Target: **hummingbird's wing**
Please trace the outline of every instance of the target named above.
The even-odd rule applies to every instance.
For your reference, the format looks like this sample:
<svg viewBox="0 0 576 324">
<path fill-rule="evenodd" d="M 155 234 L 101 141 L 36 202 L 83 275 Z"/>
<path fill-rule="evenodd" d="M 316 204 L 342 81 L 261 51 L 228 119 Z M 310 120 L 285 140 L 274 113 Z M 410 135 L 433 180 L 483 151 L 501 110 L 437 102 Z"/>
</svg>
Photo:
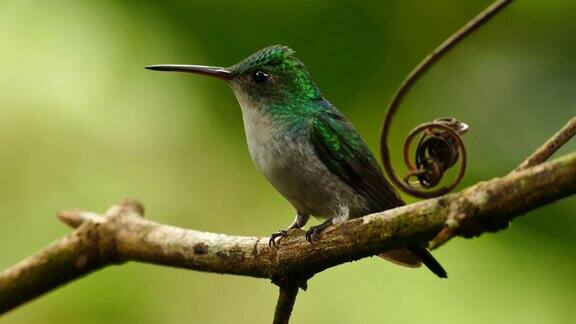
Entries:
<svg viewBox="0 0 576 324">
<path fill-rule="evenodd" d="M 332 173 L 336 174 L 340 179 L 362 195 L 370 202 L 371 212 L 382 211 L 404 205 L 404 201 L 399 197 L 394 187 L 387 181 L 370 150 L 353 126 L 342 114 L 330 105 L 327 109 L 313 119 L 310 124 L 310 138 L 315 150 L 319 157 Z M 433 272 L 441 278 L 446 278 L 446 272 L 425 247 L 417 245 L 391 251 L 381 254 L 383 258 L 405 266 L 418 267 L 421 261 Z"/>
<path fill-rule="evenodd" d="M 344 116 L 333 108 L 329 113 L 323 112 L 311 121 L 310 138 L 317 154 L 324 164 L 345 183 L 369 200 L 372 213 L 401 206 L 405 204 L 399 196 L 393 186 L 387 181 L 370 150 L 351 123 L 346 120 Z"/>
</svg>

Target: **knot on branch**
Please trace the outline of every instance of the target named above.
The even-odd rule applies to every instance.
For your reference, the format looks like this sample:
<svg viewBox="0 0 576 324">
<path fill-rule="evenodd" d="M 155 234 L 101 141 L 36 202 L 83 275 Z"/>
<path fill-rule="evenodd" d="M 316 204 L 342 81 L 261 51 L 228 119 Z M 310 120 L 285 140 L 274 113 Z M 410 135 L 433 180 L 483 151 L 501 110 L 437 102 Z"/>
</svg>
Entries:
<svg viewBox="0 0 576 324">
<path fill-rule="evenodd" d="M 460 236 L 466 238 L 472 238 L 477 237 L 486 232 L 496 232 L 505 229 L 509 226 L 509 219 L 487 217 L 480 211 L 480 207 L 486 203 L 486 201 L 494 198 L 489 195 L 490 190 L 484 190 L 481 195 L 470 191 L 470 195 L 463 196 L 458 199 L 451 199 L 451 196 L 447 196 L 440 199 L 439 204 L 444 205 L 447 215 L 444 227 L 430 243 L 430 248 L 435 249 L 439 247 L 455 236 Z M 474 190 L 483 189 L 481 183 Z"/>
<path fill-rule="evenodd" d="M 305 291 L 306 291 L 308 287 L 307 280 L 313 276 L 311 275 L 283 275 L 273 274 L 271 279 L 272 283 L 281 288 L 296 286 L 300 288 Z"/>
</svg>

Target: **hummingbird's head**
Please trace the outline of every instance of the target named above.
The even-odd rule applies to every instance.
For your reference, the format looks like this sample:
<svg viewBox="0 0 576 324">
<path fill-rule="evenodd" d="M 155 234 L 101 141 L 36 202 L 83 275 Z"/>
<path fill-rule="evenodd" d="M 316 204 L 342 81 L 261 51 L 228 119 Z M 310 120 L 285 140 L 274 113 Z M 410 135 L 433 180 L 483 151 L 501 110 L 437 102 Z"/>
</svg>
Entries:
<svg viewBox="0 0 576 324">
<path fill-rule="evenodd" d="M 288 47 L 276 45 L 262 49 L 232 67 L 228 68 L 233 76 L 230 80 L 230 85 L 239 100 L 248 100 L 255 106 L 265 106 L 305 100 L 317 100 L 322 96 L 311 78 L 303 63 L 295 57 L 295 52 Z"/>
<path fill-rule="evenodd" d="M 148 66 L 147 69 L 163 71 L 176 71 L 194 73 L 216 77 L 227 81 L 233 90 L 243 108 L 248 107 L 258 108 L 267 107 L 279 107 L 301 102 L 320 99 L 321 95 L 319 90 L 312 80 L 303 63 L 295 57 L 293 50 L 285 46 L 275 45 L 263 49 L 251 55 L 239 63 L 227 68 L 192 65 L 158 65 Z"/>
</svg>

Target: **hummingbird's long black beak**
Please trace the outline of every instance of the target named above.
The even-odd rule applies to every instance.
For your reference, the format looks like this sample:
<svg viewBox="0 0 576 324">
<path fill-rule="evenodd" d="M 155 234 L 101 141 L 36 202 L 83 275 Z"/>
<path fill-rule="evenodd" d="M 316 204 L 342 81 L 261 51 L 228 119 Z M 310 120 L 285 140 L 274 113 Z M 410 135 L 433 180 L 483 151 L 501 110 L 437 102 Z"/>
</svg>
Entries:
<svg viewBox="0 0 576 324">
<path fill-rule="evenodd" d="M 196 65 L 188 65 L 166 64 L 156 65 L 147 66 L 146 69 L 157 71 L 182 72 L 193 73 L 197 74 L 210 76 L 226 80 L 232 79 L 232 73 L 225 68 L 219 67 L 206 66 Z"/>
</svg>

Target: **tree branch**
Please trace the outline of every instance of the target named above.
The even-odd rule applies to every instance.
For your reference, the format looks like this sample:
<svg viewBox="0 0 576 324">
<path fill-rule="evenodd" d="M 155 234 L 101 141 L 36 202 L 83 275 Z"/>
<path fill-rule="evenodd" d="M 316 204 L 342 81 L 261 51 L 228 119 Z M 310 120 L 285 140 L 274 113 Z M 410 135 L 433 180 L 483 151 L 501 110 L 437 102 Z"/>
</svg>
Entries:
<svg viewBox="0 0 576 324">
<path fill-rule="evenodd" d="M 189 230 L 161 224 L 143 219 L 144 210 L 140 202 L 126 201 L 109 209 L 104 215 L 76 210 L 58 213 L 59 219 L 76 230 L 0 274 L 0 315 L 49 291 L 108 265 L 124 263 L 129 260 L 209 272 L 239 275 L 270 279 L 281 288 L 273 323 L 288 323 L 299 287 L 306 289 L 306 281 L 317 273 L 334 266 L 411 244 L 426 243 L 441 233 L 432 243 L 436 248 L 455 235 L 470 237 L 498 230 L 515 217 L 541 206 L 576 193 L 576 151 L 550 162 L 539 165 L 576 134 L 576 117 L 509 175 L 475 185 L 460 192 L 352 220 L 327 229 L 314 244 L 308 244 L 301 229 L 292 231 L 279 249 L 269 249 L 267 238 L 233 236 Z M 404 81 L 391 104 L 387 114 L 393 115 L 404 97 L 418 78 L 460 41 L 513 0 L 498 0 L 429 55 Z M 385 129 L 381 139 L 384 144 L 388 133 Z M 387 156 L 387 146 L 382 153 Z"/>
<path fill-rule="evenodd" d="M 289 323 L 289 321 L 299 288 L 295 283 L 285 285 L 279 287 L 279 296 L 276 308 L 274 317 L 273 324 L 285 324 Z"/>
<path fill-rule="evenodd" d="M 307 243 L 302 230 L 291 231 L 278 250 L 269 248 L 268 238 L 233 236 L 189 230 L 161 224 L 142 218 L 143 209 L 138 202 L 127 201 L 110 209 L 102 216 L 94 213 L 75 210 L 59 213 L 60 220 L 75 228 L 73 232 L 0 274 L 0 312 L 5 312 L 29 300 L 107 265 L 121 263 L 129 260 L 203 271 L 272 279 L 276 283 L 295 282 L 302 286 L 313 275 L 336 265 L 370 256 L 405 245 L 428 242 L 445 226 L 445 222 L 457 214 L 462 221 L 454 234 L 469 237 L 496 230 L 492 224 L 511 219 L 543 205 L 576 193 L 576 152 L 549 162 L 472 186 L 460 192 L 352 220 L 329 228 L 313 244 Z M 295 295 L 281 290 L 286 297 L 276 309 L 287 309 Z"/>
<path fill-rule="evenodd" d="M 532 154 L 521 163 L 518 167 L 513 170 L 510 174 L 521 171 L 544 162 L 573 137 L 576 135 L 576 117 L 574 117 L 563 127 L 542 145 Z M 451 214 L 446 222 L 446 226 L 430 244 L 430 248 L 435 249 L 442 245 L 452 238 L 466 215 L 460 214 Z M 504 219 L 492 221 L 491 225 L 495 230 L 504 229 L 509 225 L 509 220 Z"/>
<path fill-rule="evenodd" d="M 541 146 L 531 155 L 516 168 L 513 172 L 523 170 L 529 167 L 536 165 L 545 161 L 549 158 L 559 149 L 573 137 L 576 135 L 576 117 L 574 117 L 562 128 L 547 141 Z"/>
</svg>

